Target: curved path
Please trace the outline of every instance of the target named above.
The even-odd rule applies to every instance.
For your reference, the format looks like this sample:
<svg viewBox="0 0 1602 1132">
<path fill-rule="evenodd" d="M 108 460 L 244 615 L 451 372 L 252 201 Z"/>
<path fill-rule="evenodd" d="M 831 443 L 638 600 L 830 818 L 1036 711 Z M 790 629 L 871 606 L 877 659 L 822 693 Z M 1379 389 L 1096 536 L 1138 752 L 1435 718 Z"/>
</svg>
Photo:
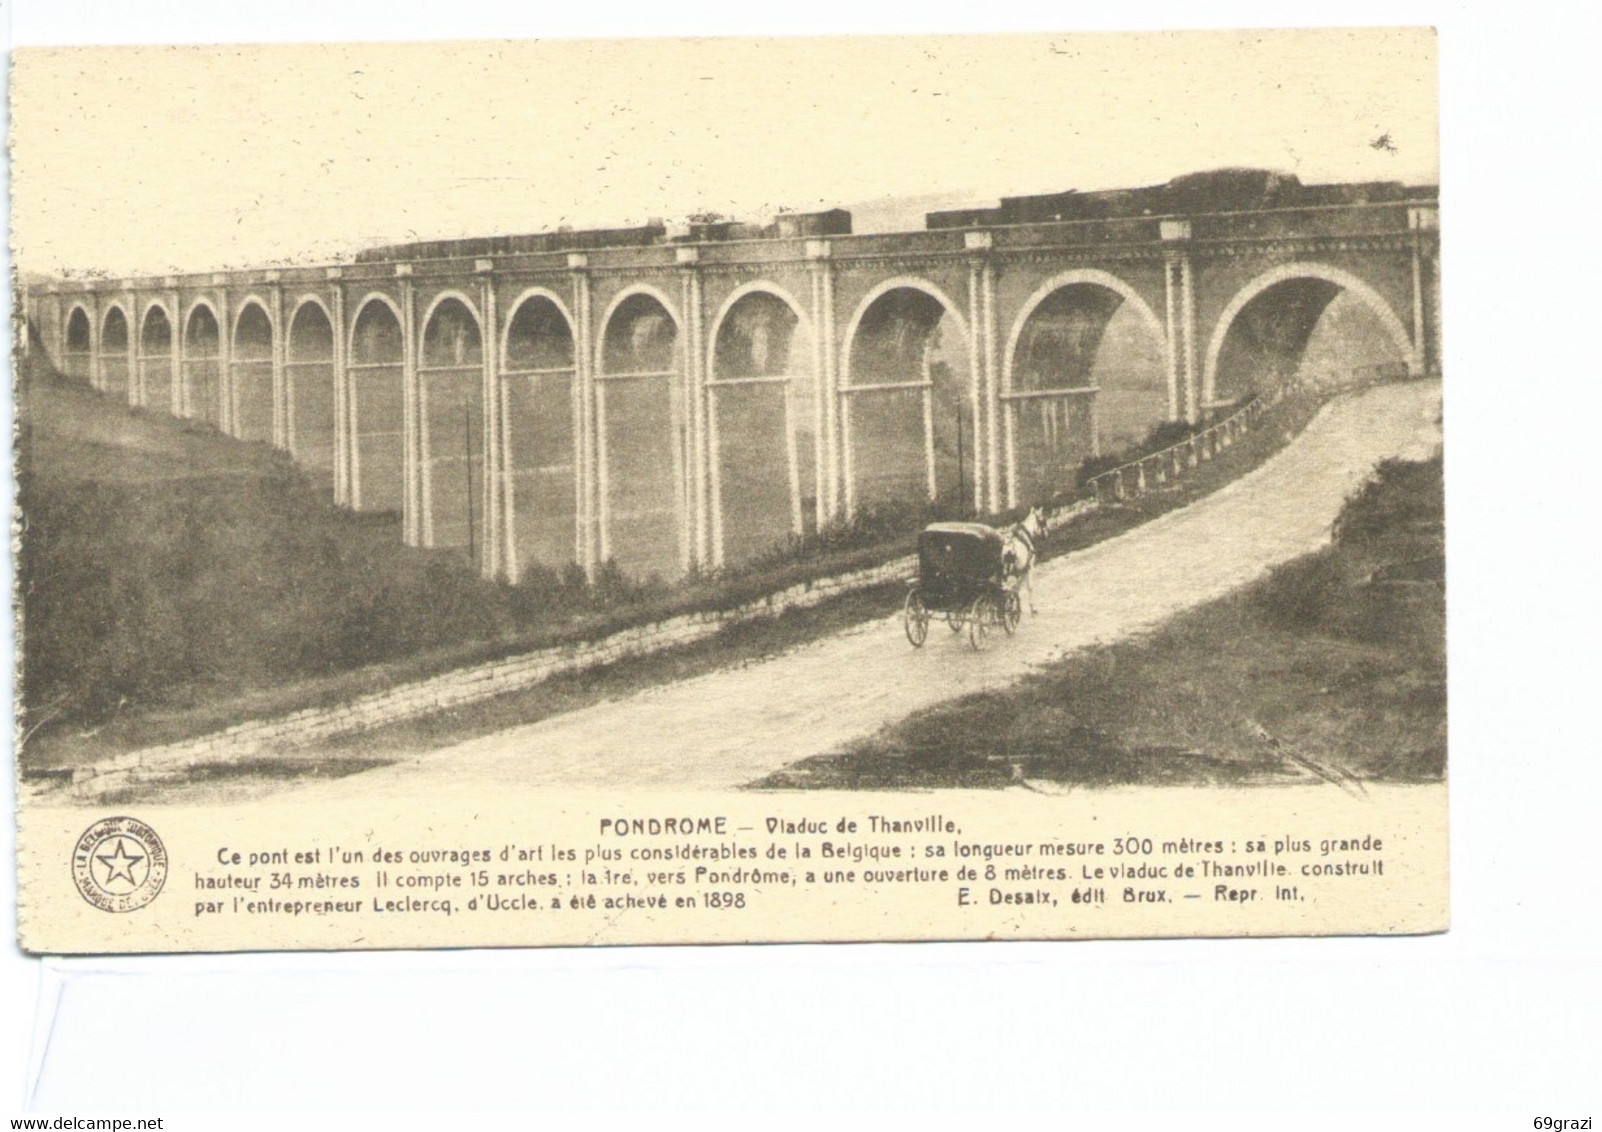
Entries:
<svg viewBox="0 0 1602 1132">
<path fill-rule="evenodd" d="M 1075 649 L 1119 638 L 1233 590 L 1275 565 L 1323 545 L 1342 503 L 1380 460 L 1394 456 L 1426 457 L 1439 441 L 1440 383 L 1414 382 L 1379 387 L 1334 401 L 1287 448 L 1252 473 L 1208 497 L 1119 537 L 1038 567 L 1034 580 L 1038 617 L 1026 614 L 1018 635 L 979 655 L 937 623 L 925 648 L 912 651 L 903 636 L 898 613 L 778 655 L 484 737 L 349 778 L 304 787 L 290 795 L 324 800 L 574 789 L 645 788 L 722 789 L 740 786 L 801 759 L 826 752 L 930 705 L 976 691 L 1003 686 Z"/>
</svg>

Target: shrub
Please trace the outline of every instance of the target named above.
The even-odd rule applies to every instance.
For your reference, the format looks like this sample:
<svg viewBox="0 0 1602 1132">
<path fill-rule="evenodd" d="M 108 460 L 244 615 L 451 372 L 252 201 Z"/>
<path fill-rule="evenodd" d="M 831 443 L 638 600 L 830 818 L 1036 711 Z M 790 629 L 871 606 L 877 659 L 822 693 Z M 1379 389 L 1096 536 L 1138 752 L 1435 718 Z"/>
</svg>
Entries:
<svg viewBox="0 0 1602 1132">
<path fill-rule="evenodd" d="M 1343 545 L 1360 545 L 1420 528 L 1433 528 L 1443 520 L 1444 498 L 1441 457 L 1425 461 L 1387 460 L 1380 464 L 1372 478 L 1348 501 L 1337 523 L 1338 541 Z"/>
<path fill-rule="evenodd" d="M 1084 490 L 1095 477 L 1120 466 L 1128 460 L 1121 454 L 1106 454 L 1098 456 L 1087 457 L 1080 462 L 1075 475 L 1075 484 L 1078 489 Z"/>
<path fill-rule="evenodd" d="M 589 583 L 582 568 L 575 563 L 569 563 L 560 571 L 541 563 L 532 563 L 524 569 L 518 583 L 507 588 L 506 593 L 514 621 L 521 627 L 529 627 L 588 610 L 592 603 Z"/>
<path fill-rule="evenodd" d="M 1081 461 L 1075 474 L 1075 487 L 1083 491 L 1094 477 L 1183 443 L 1196 433 L 1197 428 L 1186 421 L 1163 421 L 1153 426 L 1143 439 L 1116 452 L 1086 458 Z"/>
<path fill-rule="evenodd" d="M 1296 559 L 1275 569 L 1249 592 L 1248 603 L 1254 615 L 1267 625 L 1292 632 L 1304 633 L 1324 626 L 1345 600 L 1348 584 L 1344 568 L 1332 551 L 1326 550 Z"/>
<path fill-rule="evenodd" d="M 1441 460 L 1424 461 L 1386 460 L 1345 506 L 1337 520 L 1335 545 L 1277 568 L 1248 595 L 1252 610 L 1268 624 L 1293 631 L 1318 630 L 1373 644 L 1419 643 L 1422 648 L 1444 636 L 1444 595 L 1439 585 L 1441 558 Z"/>
<path fill-rule="evenodd" d="M 1197 432 L 1197 428 L 1185 420 L 1160 422 L 1152 428 L 1142 442 L 1137 446 L 1138 450 L 1130 458 L 1132 459 L 1162 451 L 1184 442 Z"/>
</svg>

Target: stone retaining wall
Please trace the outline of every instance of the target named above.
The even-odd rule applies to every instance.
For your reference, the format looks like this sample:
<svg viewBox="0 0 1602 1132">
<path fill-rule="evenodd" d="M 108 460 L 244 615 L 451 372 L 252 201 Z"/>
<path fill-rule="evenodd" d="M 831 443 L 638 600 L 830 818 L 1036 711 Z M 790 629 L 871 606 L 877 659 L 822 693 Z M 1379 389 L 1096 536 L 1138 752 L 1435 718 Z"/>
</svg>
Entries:
<svg viewBox="0 0 1602 1132">
<path fill-rule="evenodd" d="M 777 616 L 787 611 L 814 607 L 834 597 L 914 575 L 918 566 L 915 554 L 872 567 L 797 584 L 729 610 L 687 614 L 619 631 L 596 642 L 553 647 L 408 683 L 331 707 L 311 708 L 269 719 L 248 721 L 217 732 L 169 744 L 128 752 L 73 772 L 71 786 L 74 794 L 98 794 L 125 784 L 168 776 L 197 765 L 234 762 L 265 753 L 275 753 L 426 716 L 528 688 L 553 677 L 692 644 L 709 638 L 728 625 Z M 1048 530 L 1056 530 L 1099 506 L 1092 500 L 1052 512 L 1047 519 Z"/>
<path fill-rule="evenodd" d="M 165 745 L 128 752 L 72 773 L 74 793 L 98 793 L 121 783 L 152 778 L 200 764 L 238 761 L 258 754 L 281 751 L 433 714 L 530 687 L 550 678 L 695 643 L 713 636 L 727 625 L 775 616 L 787 611 L 812 607 L 834 597 L 913 575 L 916 569 L 916 555 L 900 557 L 879 566 L 800 583 L 726 611 L 701 611 L 626 629 L 594 642 L 548 648 L 415 681 L 331 707 L 305 709 L 288 715 L 241 723 L 218 732 Z"/>
<path fill-rule="evenodd" d="M 415 681 L 331 707 L 306 709 L 271 719 L 248 721 L 205 736 L 129 752 L 72 773 L 72 792 L 80 794 L 100 793 L 123 783 L 162 777 L 201 764 L 233 762 L 267 752 L 280 752 L 429 715 L 528 688 L 549 678 L 692 644 L 710 638 L 727 625 L 777 616 L 787 611 L 812 607 L 834 597 L 913 575 L 918 567 L 915 554 L 877 566 L 800 583 L 728 610 L 693 613 L 622 630 L 599 641 L 548 648 Z M 1046 517 L 1047 530 L 1054 531 L 1102 506 L 1091 498 L 1051 510 Z M 1149 488 L 1143 481 L 1135 495 Z"/>
</svg>

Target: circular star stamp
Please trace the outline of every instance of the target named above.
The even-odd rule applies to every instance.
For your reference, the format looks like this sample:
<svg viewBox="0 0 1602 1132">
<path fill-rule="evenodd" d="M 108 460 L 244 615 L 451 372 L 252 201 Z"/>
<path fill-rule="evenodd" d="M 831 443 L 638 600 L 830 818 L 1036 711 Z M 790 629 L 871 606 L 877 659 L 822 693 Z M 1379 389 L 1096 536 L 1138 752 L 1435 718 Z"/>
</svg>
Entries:
<svg viewBox="0 0 1602 1132">
<path fill-rule="evenodd" d="M 131 817 L 113 817 L 99 820 L 81 835 L 74 848 L 72 865 L 74 878 L 79 891 L 87 902 L 104 911 L 118 913 L 131 912 L 148 905 L 160 892 L 167 876 L 168 858 L 163 842 L 151 827 Z"/>
</svg>

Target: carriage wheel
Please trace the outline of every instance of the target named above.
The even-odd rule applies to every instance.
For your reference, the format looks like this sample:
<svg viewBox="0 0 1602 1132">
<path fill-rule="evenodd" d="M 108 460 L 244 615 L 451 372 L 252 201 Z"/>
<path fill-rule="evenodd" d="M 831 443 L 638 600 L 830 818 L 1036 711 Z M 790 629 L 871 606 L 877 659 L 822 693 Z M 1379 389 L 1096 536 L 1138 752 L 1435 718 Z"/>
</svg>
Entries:
<svg viewBox="0 0 1602 1132">
<path fill-rule="evenodd" d="M 1001 623 L 1008 636 L 1014 635 L 1021 620 L 1022 614 L 1021 600 L 1016 590 L 1009 590 L 1005 597 L 1001 613 Z"/>
<path fill-rule="evenodd" d="M 970 642 L 975 651 L 981 651 L 985 648 L 990 625 L 997 615 L 993 601 L 987 596 L 982 596 L 973 603 L 968 619 Z"/>
<path fill-rule="evenodd" d="M 904 626 L 907 638 L 914 648 L 921 647 L 927 638 L 930 615 L 918 592 L 912 591 L 907 596 L 904 607 Z"/>
</svg>

